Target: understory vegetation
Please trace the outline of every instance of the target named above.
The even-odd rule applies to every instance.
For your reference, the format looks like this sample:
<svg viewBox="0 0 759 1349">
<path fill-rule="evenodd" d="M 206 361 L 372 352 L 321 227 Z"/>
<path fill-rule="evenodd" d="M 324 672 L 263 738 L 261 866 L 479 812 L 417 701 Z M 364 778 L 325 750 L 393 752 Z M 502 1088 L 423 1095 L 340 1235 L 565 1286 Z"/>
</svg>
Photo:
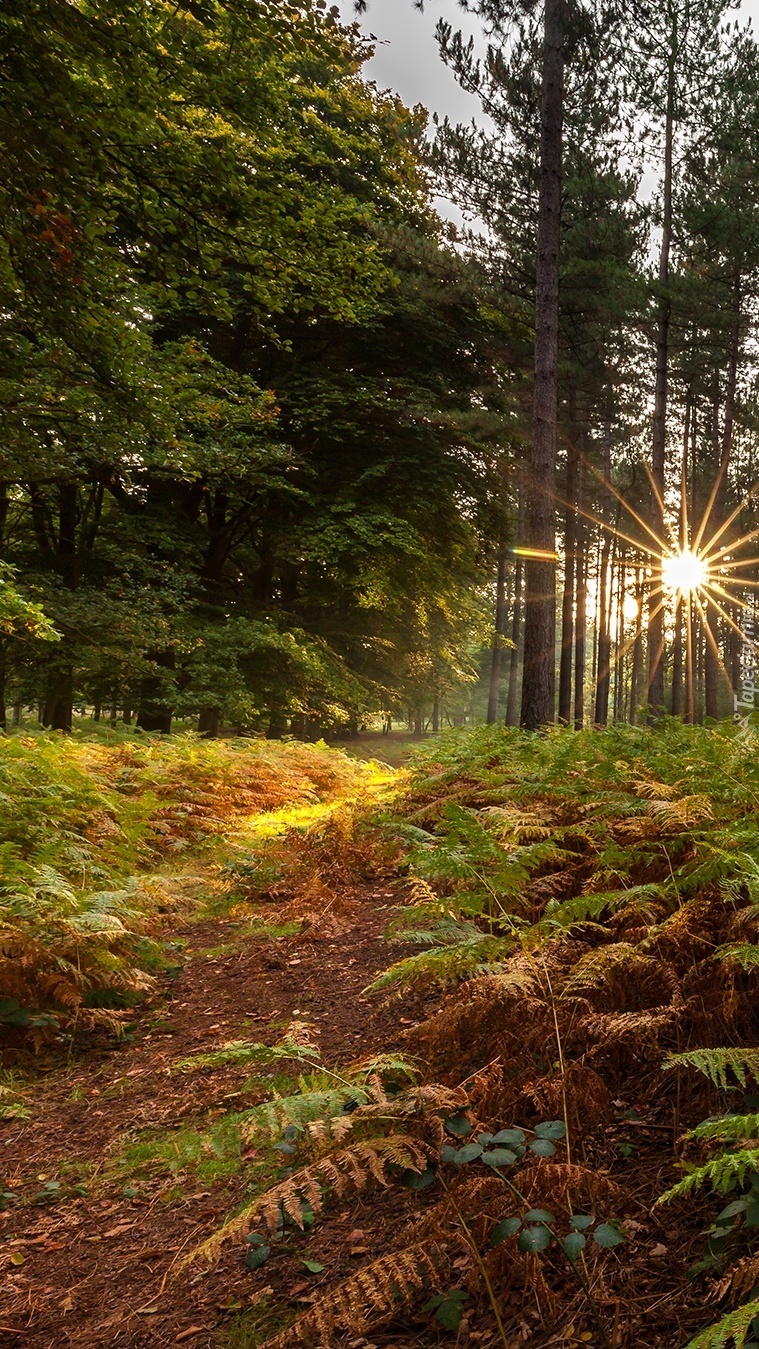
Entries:
<svg viewBox="0 0 759 1349">
<path fill-rule="evenodd" d="M 754 740 L 672 722 L 655 731 L 617 726 L 601 734 L 562 731 L 542 737 L 492 728 L 446 735 L 421 755 L 391 813 L 369 812 L 265 843 L 247 872 L 251 899 L 276 884 L 309 893 L 311 922 L 317 894 L 331 923 L 355 882 L 372 873 L 401 872 L 405 902 L 396 908 L 387 936 L 400 955 L 371 987 L 375 997 L 417 992 L 433 1002 L 432 1011 L 400 1036 L 405 1063 L 370 1067 L 359 1092 L 354 1068 L 328 1092 L 303 1090 L 250 1113 L 245 1136 L 278 1140 L 288 1163 L 277 1179 L 205 1243 L 194 1258 L 212 1257 L 224 1242 L 247 1240 L 249 1269 L 274 1260 L 286 1231 L 339 1220 L 332 1201 L 366 1188 L 381 1207 L 387 1188 L 408 1186 L 417 1199 L 384 1248 L 346 1281 L 327 1285 L 270 1344 L 338 1343 L 427 1311 L 439 1326 L 458 1331 L 466 1308 L 481 1304 L 492 1328 L 474 1337 L 502 1343 L 690 1344 L 693 1348 L 754 1345 L 759 1327 L 759 1115 L 756 1017 L 759 915 L 759 771 Z M 669 1304 L 647 1319 L 638 1308 L 654 1282 Z M 708 1329 L 707 1298 L 726 1313 Z"/>
<path fill-rule="evenodd" d="M 0 752 L 0 1045 L 29 1039 L 36 1045 L 79 1031 L 123 1030 L 133 1006 L 153 990 L 156 973 L 177 963 L 177 953 L 156 939 L 188 907 L 202 884 L 224 888 L 220 859 L 248 840 L 259 816 L 284 809 L 291 815 L 359 789 L 369 776 L 367 767 L 318 745 L 273 745 L 264 741 L 208 742 L 189 735 L 168 741 L 106 734 L 100 739 L 82 736 L 65 741 L 46 735 L 2 739 Z"/>
<path fill-rule="evenodd" d="M 179 913 L 192 922 L 216 911 L 232 921 L 233 943 L 207 952 L 227 972 L 242 950 L 276 970 L 286 950 L 295 1007 L 260 1033 L 252 1007 L 244 1034 L 224 1035 L 225 1021 L 187 1052 L 162 1057 L 158 1096 L 183 1088 L 193 1102 L 169 1128 L 133 1129 L 104 1154 L 94 1173 L 129 1197 L 155 1182 L 164 1205 L 180 1201 L 186 1183 L 228 1187 L 198 1240 L 180 1249 L 167 1276 L 172 1297 L 210 1278 L 221 1260 L 244 1299 L 216 1343 L 272 1346 L 430 1343 L 628 1346 L 750 1349 L 759 1339 L 759 1042 L 756 1025 L 759 918 L 759 769 L 753 732 L 685 726 L 673 720 L 652 729 L 616 725 L 602 732 L 450 731 L 417 752 L 410 770 L 392 777 L 321 747 L 177 740 L 10 739 L 2 743 L 4 860 L 2 976 L 5 1062 L 28 1067 L 35 1043 L 49 1073 L 66 1043 L 87 1055 L 145 1012 L 134 1004 L 182 954 L 173 940 Z M 375 906 L 386 899 L 387 963 L 354 1001 L 354 1020 L 385 1006 L 385 1040 L 347 1058 L 322 1049 L 298 972 L 307 945 L 352 964 L 357 905 Z M 30 1199 L 40 1206 L 100 1192 L 74 1159 L 63 1178 Z M 357 1201 L 372 1236 L 353 1232 L 352 1273 L 339 1255 Z M 34 1115 L 34 1092 L 20 1079 L 6 1119 Z M 293 1260 L 311 1281 L 289 1286 Z"/>
</svg>

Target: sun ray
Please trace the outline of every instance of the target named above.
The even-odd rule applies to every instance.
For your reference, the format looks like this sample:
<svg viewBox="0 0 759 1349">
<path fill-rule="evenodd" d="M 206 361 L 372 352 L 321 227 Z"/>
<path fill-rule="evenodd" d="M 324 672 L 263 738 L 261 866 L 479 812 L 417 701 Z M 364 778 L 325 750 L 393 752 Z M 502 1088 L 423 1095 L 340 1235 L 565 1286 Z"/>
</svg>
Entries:
<svg viewBox="0 0 759 1349">
<path fill-rule="evenodd" d="M 707 640 L 716 657 L 720 671 L 731 694 L 733 691 L 733 685 L 723 660 L 717 643 L 708 621 L 708 617 L 703 606 L 698 592 L 694 592 L 693 597 L 701 615 Z"/>
<path fill-rule="evenodd" d="M 648 546 L 638 543 L 634 546 L 645 548 L 654 556 L 660 556 L 667 551 L 667 544 L 635 509 L 628 502 L 614 484 L 605 480 L 603 476 L 585 456 L 581 455 L 583 461 L 593 475 L 611 491 L 614 496 L 633 518 L 650 536 L 657 546 L 656 552 Z M 604 528 L 612 528 L 604 522 L 595 521 Z M 620 537 L 627 537 L 621 534 Z"/>
<path fill-rule="evenodd" d="M 757 651 L 759 651 L 759 643 L 748 636 L 724 609 L 720 603 L 712 597 L 710 597 L 712 602 L 718 611 L 736 633 L 741 637 L 742 641 L 750 645 Z"/>
<path fill-rule="evenodd" d="M 678 545 L 677 537 L 669 523 L 666 514 L 666 507 L 658 486 L 649 465 L 644 462 L 644 468 L 652 490 L 659 506 L 666 531 L 669 537 L 669 546 L 673 551 L 677 549 Z"/>
<path fill-rule="evenodd" d="M 759 480 L 757 480 L 740 502 L 704 547 L 704 551 L 708 552 L 718 541 L 759 489 Z M 709 510 L 711 510 L 720 479 L 719 474 L 712 489 Z M 705 526 L 706 520 L 706 514 L 693 548 L 698 549 Z"/>
</svg>

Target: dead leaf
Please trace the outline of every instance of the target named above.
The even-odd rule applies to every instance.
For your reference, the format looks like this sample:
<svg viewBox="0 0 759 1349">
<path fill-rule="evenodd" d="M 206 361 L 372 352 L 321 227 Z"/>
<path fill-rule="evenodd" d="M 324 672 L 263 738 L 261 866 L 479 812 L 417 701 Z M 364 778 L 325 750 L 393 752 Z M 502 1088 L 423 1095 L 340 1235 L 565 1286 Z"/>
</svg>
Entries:
<svg viewBox="0 0 759 1349">
<path fill-rule="evenodd" d="M 357 1256 L 365 1254 L 369 1251 L 369 1247 L 364 1245 L 359 1246 L 351 1247 L 348 1253 L 352 1256 Z"/>
<path fill-rule="evenodd" d="M 10 1256 L 10 1263 L 15 1266 L 20 1266 L 24 1264 L 27 1258 L 24 1254 L 19 1251 L 13 1251 Z"/>
<path fill-rule="evenodd" d="M 105 1238 L 110 1238 L 118 1236 L 136 1226 L 136 1222 L 121 1222 L 101 1235 Z"/>
</svg>

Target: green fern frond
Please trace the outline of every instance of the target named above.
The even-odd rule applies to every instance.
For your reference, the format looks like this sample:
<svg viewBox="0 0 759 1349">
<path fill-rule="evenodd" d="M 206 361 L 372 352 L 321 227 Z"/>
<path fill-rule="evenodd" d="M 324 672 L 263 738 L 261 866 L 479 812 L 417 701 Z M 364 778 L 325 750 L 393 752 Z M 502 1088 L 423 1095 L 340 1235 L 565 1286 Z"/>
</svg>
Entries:
<svg viewBox="0 0 759 1349">
<path fill-rule="evenodd" d="M 759 1080 L 759 1048 L 716 1048 L 714 1049 L 698 1049 L 668 1056 L 663 1063 L 663 1068 L 667 1069 L 680 1067 L 693 1068 L 708 1078 L 714 1086 L 721 1090 L 727 1090 L 731 1085 L 727 1074 L 732 1073 L 741 1087 L 745 1087 L 749 1076 Z"/>
<path fill-rule="evenodd" d="M 742 1349 L 752 1328 L 754 1319 L 759 1315 L 759 1300 L 752 1300 L 730 1313 L 715 1324 L 702 1331 L 687 1344 L 686 1349 L 726 1349 L 729 1344 L 735 1349 Z"/>
<path fill-rule="evenodd" d="M 688 1132 L 688 1137 L 700 1141 L 707 1140 L 734 1141 L 759 1139 L 759 1114 L 753 1113 L 747 1115 L 731 1114 L 706 1120 Z"/>
<path fill-rule="evenodd" d="M 478 936 L 458 943 L 421 952 L 397 962 L 381 973 L 363 992 L 370 993 L 390 988 L 401 989 L 411 986 L 436 985 L 444 987 L 460 982 L 469 977 L 481 967 L 500 960 L 513 950 L 513 944 L 510 940 L 478 934 Z"/>
<path fill-rule="evenodd" d="M 214 1068 L 232 1064 L 242 1064 L 250 1062 L 269 1063 L 284 1059 L 312 1063 L 319 1060 L 319 1051 L 311 1047 L 286 1039 L 273 1046 L 268 1046 L 262 1043 L 242 1040 L 227 1043 L 217 1050 L 190 1056 L 176 1061 L 171 1067 L 170 1072 L 188 1073 L 203 1068 Z"/>
<path fill-rule="evenodd" d="M 655 1207 L 683 1197 L 692 1191 L 707 1185 L 715 1192 L 725 1194 L 738 1186 L 743 1186 L 752 1175 L 759 1173 L 759 1147 L 721 1154 L 704 1165 L 695 1169 L 657 1199 Z"/>
<path fill-rule="evenodd" d="M 745 970 L 759 968 L 759 945 L 748 943 L 742 943 L 733 945 L 726 945 L 718 948 L 715 952 L 715 959 L 731 961 Z"/>
<path fill-rule="evenodd" d="M 369 1102 L 372 1094 L 366 1087 L 350 1084 L 303 1091 L 260 1104 L 245 1113 L 242 1129 L 242 1136 L 245 1141 L 252 1141 L 258 1137 L 277 1138 L 289 1125 L 300 1131 L 315 1120 L 332 1119 L 345 1112 L 346 1106 L 359 1106 Z"/>
</svg>

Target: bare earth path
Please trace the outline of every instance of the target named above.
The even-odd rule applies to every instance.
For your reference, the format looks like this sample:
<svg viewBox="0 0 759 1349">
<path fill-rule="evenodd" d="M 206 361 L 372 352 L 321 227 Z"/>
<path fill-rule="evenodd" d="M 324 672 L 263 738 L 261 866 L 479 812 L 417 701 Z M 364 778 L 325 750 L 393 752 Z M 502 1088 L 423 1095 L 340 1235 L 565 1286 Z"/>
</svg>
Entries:
<svg viewBox="0 0 759 1349">
<path fill-rule="evenodd" d="M 93 1051 L 51 1071 L 36 1089 L 31 1118 L 0 1123 L 0 1187 L 16 1195 L 0 1218 L 0 1346 L 60 1349 L 64 1346 L 154 1346 L 184 1343 L 194 1347 L 255 1344 L 257 1310 L 266 1306 L 266 1281 L 276 1282 L 277 1294 L 307 1301 L 319 1279 L 305 1272 L 301 1256 L 318 1261 L 324 1236 L 316 1229 L 295 1256 L 282 1256 L 253 1277 L 245 1268 L 239 1245 L 231 1244 L 211 1273 L 190 1269 L 171 1277 L 183 1255 L 208 1237 L 247 1198 L 259 1159 L 252 1148 L 240 1157 L 224 1132 L 229 1111 L 244 1110 L 262 1099 L 261 1085 L 250 1081 L 250 1065 L 170 1074 L 174 1061 L 242 1037 L 274 1043 L 292 1018 L 311 1021 L 328 1066 L 393 1046 L 414 1010 L 398 1000 L 389 1008 L 360 994 L 373 974 L 388 964 L 390 954 L 382 936 L 394 894 L 382 889 L 358 895 L 350 923 L 339 935 L 319 940 L 301 936 L 242 944 L 236 924 L 221 919 L 194 924 L 178 935 L 188 942 L 182 971 L 139 1019 L 133 1040 L 106 1051 Z M 341 1242 L 328 1253 L 331 1278 L 368 1247 L 358 1200 Z M 164 1164 L 146 1163 L 139 1144 L 158 1139 Z M 188 1147 L 202 1165 L 185 1164 Z M 364 1227 L 375 1221 L 366 1209 Z"/>
</svg>

